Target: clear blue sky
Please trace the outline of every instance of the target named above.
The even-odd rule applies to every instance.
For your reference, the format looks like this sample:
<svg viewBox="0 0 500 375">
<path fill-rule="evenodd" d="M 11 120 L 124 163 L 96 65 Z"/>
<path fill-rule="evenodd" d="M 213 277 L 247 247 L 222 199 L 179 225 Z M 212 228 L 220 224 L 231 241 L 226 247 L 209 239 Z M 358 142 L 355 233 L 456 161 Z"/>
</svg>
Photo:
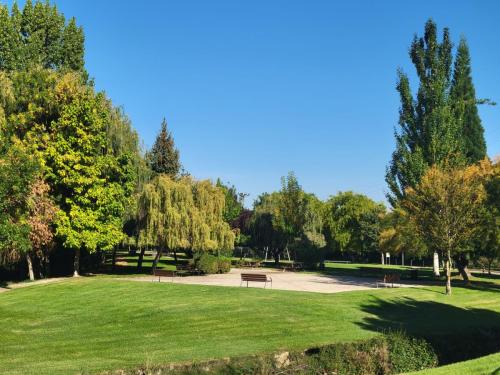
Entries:
<svg viewBox="0 0 500 375">
<path fill-rule="evenodd" d="M 249 206 L 259 193 L 278 189 L 280 177 L 290 170 L 295 171 L 304 189 L 324 198 L 341 190 L 361 192 L 377 200 L 383 200 L 386 189 L 384 172 L 394 146 L 393 129 L 397 122 L 399 102 L 395 88 L 397 67 L 414 74 L 407 52 L 414 33 L 422 34 L 425 21 L 431 16 L 441 27 L 450 27 L 453 40 L 457 44 L 461 34 L 467 37 L 471 51 L 473 75 L 478 97 L 490 98 L 500 103 L 500 1 L 235 1 L 66 1 L 60 0 L 56 3 L 66 16 L 75 16 L 86 33 L 86 65 L 98 88 L 106 91 L 116 105 L 122 105 L 147 146 L 151 145 L 165 115 L 173 133 L 184 167 L 196 178 L 221 178 L 234 184 L 241 191 L 250 193 Z M 500 153 L 500 106 L 480 108 L 490 157 Z"/>
</svg>

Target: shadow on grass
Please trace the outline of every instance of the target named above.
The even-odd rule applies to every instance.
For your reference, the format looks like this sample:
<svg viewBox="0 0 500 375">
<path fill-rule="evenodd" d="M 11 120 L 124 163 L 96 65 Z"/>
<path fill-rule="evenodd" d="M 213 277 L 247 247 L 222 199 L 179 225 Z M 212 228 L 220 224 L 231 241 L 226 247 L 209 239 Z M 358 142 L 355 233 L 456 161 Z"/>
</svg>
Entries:
<svg viewBox="0 0 500 375">
<path fill-rule="evenodd" d="M 109 261 L 100 268 L 99 273 L 113 275 L 132 275 L 137 274 L 152 275 L 152 266 L 153 260 L 145 258 L 140 272 L 139 272 L 137 268 L 138 256 L 118 254 L 117 257 L 117 262 L 114 269 Z M 165 257 L 161 258 L 158 263 L 158 268 L 165 269 L 175 270 L 177 265 L 184 265 L 188 263 L 188 258 L 184 256 L 178 256 L 178 260 L 177 264 L 173 258 Z"/>
<path fill-rule="evenodd" d="M 498 274 L 490 274 L 478 272 L 472 272 L 472 275 L 477 278 L 484 279 L 491 279 L 500 280 L 500 275 Z"/>
<path fill-rule="evenodd" d="M 467 309 L 434 301 L 421 301 L 410 298 L 402 298 L 395 300 L 376 299 L 371 302 L 361 306 L 361 310 L 369 314 L 362 322 L 358 323 L 363 329 L 379 332 L 391 330 L 402 330 L 413 336 L 421 337 L 429 341 L 437 353 L 440 365 L 474 358 L 494 353 L 500 350 L 500 313 L 491 310 L 474 308 Z"/>
</svg>

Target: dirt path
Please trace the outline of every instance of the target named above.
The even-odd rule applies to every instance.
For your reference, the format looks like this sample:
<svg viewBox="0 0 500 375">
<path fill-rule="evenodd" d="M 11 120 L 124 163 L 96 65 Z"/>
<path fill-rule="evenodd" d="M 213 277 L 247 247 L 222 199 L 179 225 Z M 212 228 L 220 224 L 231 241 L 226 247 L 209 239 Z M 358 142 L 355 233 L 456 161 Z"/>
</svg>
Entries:
<svg viewBox="0 0 500 375">
<path fill-rule="evenodd" d="M 162 278 L 160 282 L 171 282 L 179 284 L 190 284 L 207 285 L 239 287 L 241 282 L 240 273 L 265 273 L 272 277 L 272 289 L 313 292 L 326 293 L 334 293 L 348 291 L 372 289 L 378 287 L 375 279 L 340 276 L 333 276 L 302 272 L 287 272 L 265 269 L 241 269 L 235 268 L 226 274 L 221 274 L 201 276 L 190 276 L 170 278 Z M 150 276 L 145 277 L 125 278 L 127 280 L 152 282 L 153 278 Z M 263 288 L 265 283 L 254 283 L 250 282 L 248 286 L 251 287 Z M 401 287 L 409 287 L 414 285 L 402 283 Z"/>
</svg>

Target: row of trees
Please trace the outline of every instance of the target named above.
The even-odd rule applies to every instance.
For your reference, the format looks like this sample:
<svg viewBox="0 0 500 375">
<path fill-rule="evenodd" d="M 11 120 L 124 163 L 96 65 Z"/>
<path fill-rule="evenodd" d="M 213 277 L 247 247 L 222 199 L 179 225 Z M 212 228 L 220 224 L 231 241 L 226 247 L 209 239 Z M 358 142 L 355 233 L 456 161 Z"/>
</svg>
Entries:
<svg viewBox="0 0 500 375">
<path fill-rule="evenodd" d="M 243 210 L 239 218 L 231 223 L 244 234 L 244 244 L 259 248 L 274 258 L 277 263 L 285 252 L 299 259 L 314 262 L 323 257 L 327 250 L 347 257 L 353 260 L 367 260 L 379 251 L 378 243 L 380 227 L 386 211 L 384 205 L 376 202 L 363 195 L 350 192 L 341 192 L 325 201 L 321 201 L 314 195 L 303 190 L 294 174 L 291 172 L 281 180 L 282 187 L 279 191 L 260 195 L 255 202 L 253 211 Z"/>
<path fill-rule="evenodd" d="M 55 6 L 38 1 L 34 4 L 28 0 L 22 11 L 14 4 L 10 12 L 6 6 L 0 5 L 0 260 L 4 266 L 26 258 L 30 279 L 50 273 L 50 254 L 54 249 L 74 253 L 73 269 L 75 276 L 79 274 L 81 253 L 110 252 L 131 236 L 138 244 L 168 250 L 186 249 L 202 251 L 232 249 L 235 236 L 223 218 L 225 211 L 225 190 L 207 181 L 196 181 L 186 176 L 181 167 L 178 151 L 164 121 L 155 144 L 149 152 L 142 152 L 137 134 L 121 109 L 114 106 L 104 93 L 96 91 L 84 68 L 84 34 L 73 18 L 68 23 Z"/>
</svg>

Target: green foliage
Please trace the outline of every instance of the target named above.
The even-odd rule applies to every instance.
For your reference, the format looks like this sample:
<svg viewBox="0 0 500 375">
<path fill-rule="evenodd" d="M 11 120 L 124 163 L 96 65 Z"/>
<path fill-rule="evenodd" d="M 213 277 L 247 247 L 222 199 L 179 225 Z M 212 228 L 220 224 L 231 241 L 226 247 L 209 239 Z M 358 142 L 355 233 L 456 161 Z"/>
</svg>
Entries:
<svg viewBox="0 0 500 375">
<path fill-rule="evenodd" d="M 148 159 L 151 170 L 157 174 L 165 174 L 171 177 L 175 177 L 179 175 L 181 167 L 179 159 L 179 152 L 175 147 L 173 137 L 167 128 L 167 123 L 165 119 L 163 119 L 160 131 L 152 148 L 148 154 Z"/>
<path fill-rule="evenodd" d="M 342 192 L 332 197 L 325 203 L 325 226 L 327 227 L 328 239 L 332 246 L 342 252 L 346 252 L 352 255 L 361 255 L 379 250 L 378 244 L 380 229 L 381 218 L 385 211 L 383 204 L 375 202 L 369 198 L 363 195 L 350 192 Z"/>
<path fill-rule="evenodd" d="M 39 170 L 39 166 L 37 161 L 19 141 L 15 141 L 8 149 L 5 144 L 0 145 L 0 263 L 8 263 L 19 259 L 21 255 L 28 252 L 31 248 L 29 236 L 31 228 L 29 224 L 29 197 L 32 184 Z"/>
<path fill-rule="evenodd" d="M 392 368 L 392 372 L 397 374 L 405 372 L 420 370 L 435 367 L 438 363 L 438 358 L 436 353 L 432 346 L 425 340 L 416 338 L 410 337 L 401 331 L 392 331 L 387 334 L 386 338 L 388 345 L 390 362 Z"/>
<path fill-rule="evenodd" d="M 282 187 L 279 192 L 267 193 L 260 195 L 254 205 L 254 213 L 251 220 L 252 241 L 255 246 L 269 249 L 276 260 L 288 247 L 297 248 L 299 244 L 306 248 L 321 248 L 326 244 L 323 232 L 323 203 L 312 194 L 308 194 L 303 191 L 294 174 L 290 172 L 287 177 L 282 177 Z"/>
<path fill-rule="evenodd" d="M 145 186 L 139 197 L 138 206 L 138 221 L 140 230 L 139 239 L 141 244 L 147 244 L 170 250 L 181 249 L 193 251 L 206 251 L 231 250 L 234 245 L 234 234 L 222 216 L 225 202 L 223 192 L 208 181 L 194 181 L 189 177 L 185 177 L 175 180 L 165 175 L 159 175 Z"/>
<path fill-rule="evenodd" d="M 230 272 L 231 268 L 231 258 L 220 256 L 217 258 L 218 264 L 218 272 L 221 273 L 226 273 Z"/>
<path fill-rule="evenodd" d="M 84 37 L 82 28 L 77 26 L 73 18 L 67 23 L 64 16 L 60 13 L 55 5 L 51 6 L 49 2 L 36 1 L 34 5 L 31 0 L 27 0 L 21 13 L 16 3 L 12 7 L 10 14 L 7 5 L 0 5 L 0 69 L 11 71 L 28 69 L 38 66 L 45 68 L 80 71 L 84 73 Z"/>
<path fill-rule="evenodd" d="M 466 244 L 477 232 L 480 227 L 482 207 L 485 200 L 484 176 L 491 171 L 491 164 L 486 160 L 479 165 L 473 165 L 466 168 L 451 168 L 445 169 L 434 166 L 429 169 L 415 189 L 410 189 L 403 203 L 411 218 L 420 236 L 429 248 L 435 248 L 444 254 L 447 279 L 447 285 L 446 290 L 447 294 L 451 294 L 451 260 L 467 250 Z"/>
<path fill-rule="evenodd" d="M 397 88 L 401 102 L 399 122 L 399 130 L 395 133 L 396 147 L 386 174 L 386 180 L 390 189 L 389 200 L 394 207 L 405 195 L 406 189 L 417 185 L 428 167 L 445 162 L 459 165 L 468 159 L 471 163 L 481 159 L 485 152 L 485 144 L 482 127 L 477 112 L 474 89 L 470 75 L 470 60 L 465 42 L 461 42 L 455 63 L 454 76 L 451 80 L 452 68 L 452 46 L 448 29 L 444 29 L 442 41 L 438 41 L 436 24 L 430 19 L 425 26 L 424 37 L 414 39 L 410 49 L 410 55 L 419 79 L 419 88 L 415 99 L 411 91 L 409 79 L 406 74 L 399 72 Z"/>
<path fill-rule="evenodd" d="M 372 339 L 349 343 L 340 343 L 322 346 L 318 348 L 312 348 L 302 352 L 294 351 L 285 353 L 286 357 L 285 363 L 280 363 L 276 358 L 284 353 L 266 353 L 253 356 L 240 357 L 174 366 L 172 368 L 158 367 L 142 368 L 141 372 L 148 374 L 179 374 L 190 375 L 207 373 L 228 374 L 325 374 L 331 373 L 347 375 L 370 374 L 386 375 L 435 367 L 437 363 L 437 357 L 432 348 L 426 341 L 412 338 L 400 332 L 389 332 L 388 334 Z"/>
<path fill-rule="evenodd" d="M 218 260 L 216 256 L 206 253 L 202 253 L 197 257 L 195 257 L 195 262 L 196 268 L 203 272 L 205 274 L 213 274 L 218 273 L 219 269 L 218 264 Z"/>
<path fill-rule="evenodd" d="M 393 210 L 383 217 L 381 225 L 381 231 L 379 234 L 379 246 L 382 251 L 395 255 L 403 253 L 412 257 L 420 258 L 429 253 L 423 240 L 419 235 L 417 229 L 406 211 L 399 207 L 395 207 Z"/>
<path fill-rule="evenodd" d="M 231 267 L 231 258 L 220 256 L 213 255 L 206 252 L 201 252 L 199 253 L 195 253 L 194 257 L 193 257 L 196 268 L 206 274 L 226 273 L 230 271 Z"/>
<path fill-rule="evenodd" d="M 459 43 L 454 68 L 454 72 L 452 84 L 450 91 L 450 98 L 454 116 L 460 128 L 464 144 L 463 152 L 469 163 L 476 163 L 486 157 L 486 143 L 484 137 L 484 131 L 478 111 L 474 85 L 472 81 L 469 50 L 466 40 L 462 38 Z"/>
<path fill-rule="evenodd" d="M 108 104 L 103 94 L 95 94 L 92 89 L 81 85 L 79 77 L 73 74 L 67 74 L 62 77 L 55 87 L 55 95 L 57 102 L 62 104 L 57 120 L 52 123 L 52 136 L 46 149 L 47 179 L 51 185 L 62 209 L 58 215 L 56 234 L 63 239 L 64 246 L 75 249 L 84 248 L 92 252 L 98 249 L 109 250 L 122 239 L 122 217 L 127 196 L 132 193 L 133 187 L 130 183 L 131 178 L 126 169 L 126 162 L 107 152 L 108 140 L 106 136 L 106 127 L 110 114 Z"/>
<path fill-rule="evenodd" d="M 223 215 L 224 219 L 228 224 L 233 225 L 233 222 L 240 216 L 244 209 L 244 199 L 246 194 L 242 193 L 238 193 L 234 185 L 226 185 L 218 178 L 215 185 L 224 191 L 225 197 L 225 206 Z"/>
</svg>

